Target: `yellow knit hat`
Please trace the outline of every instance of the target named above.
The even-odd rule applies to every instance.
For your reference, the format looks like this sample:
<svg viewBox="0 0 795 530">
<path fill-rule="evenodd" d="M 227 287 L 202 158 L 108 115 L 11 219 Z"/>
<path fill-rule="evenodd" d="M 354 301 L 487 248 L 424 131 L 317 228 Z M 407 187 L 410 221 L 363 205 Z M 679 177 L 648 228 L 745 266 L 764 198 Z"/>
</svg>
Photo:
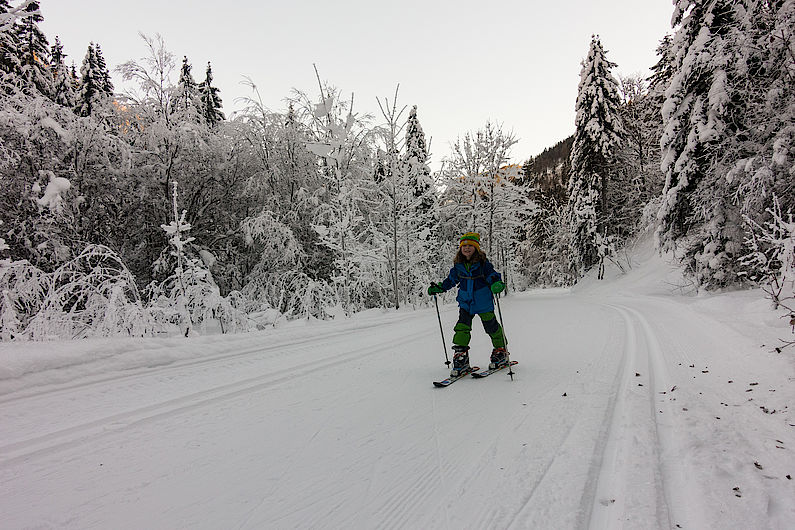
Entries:
<svg viewBox="0 0 795 530">
<path fill-rule="evenodd" d="M 461 236 L 460 241 L 459 248 L 465 245 L 471 245 L 475 247 L 480 252 L 480 237 L 479 233 L 472 232 L 468 232 Z"/>
</svg>

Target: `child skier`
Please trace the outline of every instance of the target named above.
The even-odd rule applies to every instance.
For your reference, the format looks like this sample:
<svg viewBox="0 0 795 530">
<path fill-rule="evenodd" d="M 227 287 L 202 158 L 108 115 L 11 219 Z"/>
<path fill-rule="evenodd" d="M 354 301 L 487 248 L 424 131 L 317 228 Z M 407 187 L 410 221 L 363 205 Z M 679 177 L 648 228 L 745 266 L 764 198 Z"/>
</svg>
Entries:
<svg viewBox="0 0 795 530">
<path fill-rule="evenodd" d="M 493 349 L 490 360 L 490 368 L 494 368 L 507 362 L 507 356 L 503 331 L 494 313 L 494 306 L 492 293 L 497 294 L 504 290 L 505 285 L 501 280 L 501 276 L 494 268 L 480 248 L 480 237 L 478 233 L 469 232 L 461 236 L 458 251 L 448 277 L 440 284 L 432 283 L 428 290 L 428 295 L 435 295 L 446 291 L 458 285 L 459 289 L 456 299 L 459 305 L 459 319 L 454 328 L 453 347 L 454 351 L 452 377 L 471 371 L 468 354 L 472 322 L 475 314 L 479 314 L 485 330 L 491 338 Z"/>
</svg>

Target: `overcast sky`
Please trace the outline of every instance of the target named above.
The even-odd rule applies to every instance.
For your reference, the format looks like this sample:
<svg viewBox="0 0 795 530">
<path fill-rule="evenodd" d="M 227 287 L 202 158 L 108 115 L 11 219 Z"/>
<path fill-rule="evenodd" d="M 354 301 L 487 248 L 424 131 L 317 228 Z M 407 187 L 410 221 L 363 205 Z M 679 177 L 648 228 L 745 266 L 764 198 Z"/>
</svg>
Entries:
<svg viewBox="0 0 795 530">
<path fill-rule="evenodd" d="M 109 68 L 147 54 L 139 32 L 149 35 L 161 34 L 177 62 L 177 71 L 183 55 L 187 55 L 197 81 L 203 80 L 206 63 L 210 60 L 227 116 L 242 106 L 235 100 L 251 93 L 241 82 L 246 75 L 255 82 L 267 107 L 283 112 L 286 98 L 294 87 L 315 96 L 318 92 L 313 65 L 317 65 L 322 78 L 337 86 L 348 97 L 354 92 L 356 110 L 381 115 L 375 98 L 392 97 L 399 82 L 399 104 L 417 105 L 420 122 L 432 142 L 433 168 L 437 167 L 458 135 L 479 129 L 490 119 L 520 139 L 512 151 L 513 162 L 522 162 L 573 133 L 575 101 L 581 60 L 586 56 L 592 34 L 599 34 L 609 59 L 617 64 L 613 75 L 646 75 L 656 60 L 655 50 L 662 37 L 670 31 L 672 0 L 565 0 L 538 2 L 530 0 L 402 0 L 388 3 L 375 0 L 239 0 L 229 1 L 181 0 L 135 0 L 125 3 L 103 0 L 41 0 L 42 28 L 51 43 L 58 34 L 68 56 L 79 68 L 89 42 L 99 43 Z M 122 82 L 114 72 L 117 90 Z"/>
</svg>

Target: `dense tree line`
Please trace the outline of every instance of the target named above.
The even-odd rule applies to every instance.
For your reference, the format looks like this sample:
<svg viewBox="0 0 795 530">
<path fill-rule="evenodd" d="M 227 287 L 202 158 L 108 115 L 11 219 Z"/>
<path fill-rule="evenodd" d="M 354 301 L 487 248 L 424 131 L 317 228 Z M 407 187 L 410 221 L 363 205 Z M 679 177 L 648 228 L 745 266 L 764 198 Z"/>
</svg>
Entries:
<svg viewBox="0 0 795 530">
<path fill-rule="evenodd" d="M 381 117 L 363 113 L 337 88 L 320 78 L 313 94 L 294 90 L 284 111 L 272 111 L 261 100 L 253 82 L 244 111 L 225 117 L 209 61 L 197 81 L 187 55 L 178 63 L 160 36 L 141 35 L 148 58 L 115 67 L 127 87 L 123 93 L 114 86 L 99 44 L 90 42 L 79 67 L 69 61 L 57 36 L 51 45 L 38 26 L 43 16 L 39 1 L 0 2 L 0 336 L 3 340 L 112 334 L 149 334 L 178 328 L 186 334 L 215 325 L 223 331 L 241 330 L 282 316 L 323 318 L 378 307 L 414 307 L 428 303 L 425 287 L 446 273 L 459 233 L 481 231 L 489 254 L 516 290 L 532 285 L 571 285 L 593 267 L 602 271 L 607 259 L 623 266 L 618 252 L 641 233 L 655 232 L 661 249 L 674 251 L 699 287 L 718 288 L 745 282 L 763 282 L 782 306 L 792 293 L 793 122 L 793 2 L 706 2 L 678 0 L 674 12 L 675 32 L 661 41 L 651 78 L 615 78 L 609 54 L 595 35 L 581 67 L 575 134 L 518 167 L 508 164 L 515 138 L 493 122 L 459 137 L 437 173 L 430 171 L 428 146 L 417 107 L 399 103 L 398 93 L 378 101 Z"/>
<path fill-rule="evenodd" d="M 337 88 L 318 77 L 317 95 L 294 91 L 284 112 L 270 111 L 260 99 L 254 83 L 244 110 L 228 120 L 208 62 L 201 81 L 197 81 L 187 55 L 178 63 L 160 36 L 141 35 L 147 58 L 122 64 L 115 69 L 128 88 L 116 90 L 99 44 L 91 42 L 79 68 L 69 67 L 58 37 L 51 47 L 37 26 L 43 17 L 37 1 L 14 13 L 7 2 L 0 8 L 9 16 L 0 36 L 15 43 L 3 63 L 0 180 L 3 186 L 0 234 L 3 338 L 73 337 L 102 333 L 151 333 L 177 326 L 185 333 L 211 325 L 240 330 L 278 315 L 322 318 L 369 308 L 427 305 L 426 286 L 446 273 L 458 233 L 474 229 L 491 231 L 494 249 L 507 263 L 522 232 L 511 218 L 511 207 L 527 199 L 498 174 L 514 141 L 490 124 L 474 134 L 479 140 L 451 158 L 446 173 L 433 176 L 428 165 L 430 156 L 418 109 L 384 99 L 382 122 L 356 108 Z M 450 197 L 461 195 L 477 203 L 469 207 L 470 216 L 459 217 Z M 466 155 L 480 161 L 468 171 L 461 170 Z M 28 49 L 37 49 L 32 63 Z M 23 34 L 31 46 L 21 46 Z"/>
</svg>

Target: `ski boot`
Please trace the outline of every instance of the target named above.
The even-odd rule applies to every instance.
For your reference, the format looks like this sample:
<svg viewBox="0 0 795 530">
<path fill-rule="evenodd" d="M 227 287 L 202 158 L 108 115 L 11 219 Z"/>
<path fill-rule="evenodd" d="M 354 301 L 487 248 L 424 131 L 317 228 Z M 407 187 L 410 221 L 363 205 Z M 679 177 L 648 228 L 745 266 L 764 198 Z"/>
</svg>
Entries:
<svg viewBox="0 0 795 530">
<path fill-rule="evenodd" d="M 503 347 L 499 347 L 493 349 L 490 359 L 489 369 L 497 368 L 507 363 L 507 350 Z"/>
<path fill-rule="evenodd" d="M 471 370 L 468 354 L 469 348 L 468 346 L 457 346 L 453 346 L 454 353 L 453 360 L 453 367 L 450 373 L 450 377 L 456 377 Z"/>
</svg>

